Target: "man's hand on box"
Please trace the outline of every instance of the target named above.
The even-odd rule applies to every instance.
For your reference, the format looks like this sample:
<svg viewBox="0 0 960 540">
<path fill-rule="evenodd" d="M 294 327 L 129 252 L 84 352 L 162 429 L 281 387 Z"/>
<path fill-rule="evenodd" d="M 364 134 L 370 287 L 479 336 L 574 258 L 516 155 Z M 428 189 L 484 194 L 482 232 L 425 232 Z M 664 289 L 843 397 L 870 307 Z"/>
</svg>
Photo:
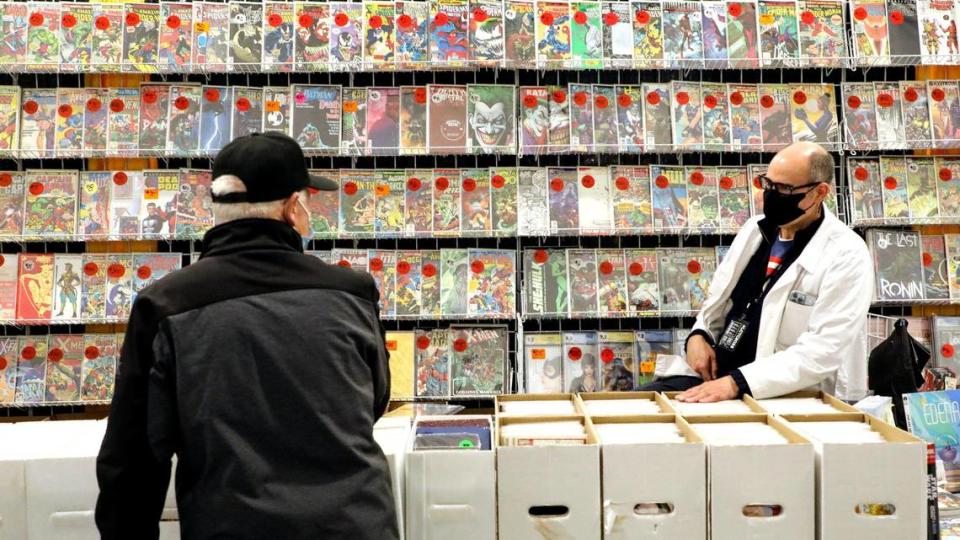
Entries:
<svg viewBox="0 0 960 540">
<path fill-rule="evenodd" d="M 716 379 L 717 369 L 716 355 L 714 349 L 703 336 L 696 334 L 687 341 L 686 360 L 691 369 L 698 373 L 704 381 L 711 381 Z"/>
<path fill-rule="evenodd" d="M 701 384 L 686 391 L 677 396 L 677 401 L 694 403 L 697 402 L 704 403 L 708 403 L 733 399 L 737 397 L 739 393 L 739 388 L 734 380 L 730 375 Z"/>
</svg>

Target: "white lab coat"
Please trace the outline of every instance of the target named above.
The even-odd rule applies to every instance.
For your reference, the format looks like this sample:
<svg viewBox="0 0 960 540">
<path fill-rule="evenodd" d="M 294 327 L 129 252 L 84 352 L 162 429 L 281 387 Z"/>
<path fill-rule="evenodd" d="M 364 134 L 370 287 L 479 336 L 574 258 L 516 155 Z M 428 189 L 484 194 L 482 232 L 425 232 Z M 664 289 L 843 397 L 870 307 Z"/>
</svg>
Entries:
<svg viewBox="0 0 960 540">
<path fill-rule="evenodd" d="M 825 209 L 824 220 L 799 257 L 783 274 L 765 297 L 759 331 L 756 360 L 739 368 L 750 387 L 752 395 L 759 399 L 774 397 L 805 389 L 820 389 L 846 400 L 859 400 L 867 395 L 867 315 L 874 296 L 874 272 L 871 258 L 863 239 Z M 755 218 L 744 225 L 718 269 L 710 286 L 708 297 L 693 329 L 702 330 L 719 342 L 731 304 L 730 296 L 748 262 L 761 243 L 762 234 Z"/>
</svg>

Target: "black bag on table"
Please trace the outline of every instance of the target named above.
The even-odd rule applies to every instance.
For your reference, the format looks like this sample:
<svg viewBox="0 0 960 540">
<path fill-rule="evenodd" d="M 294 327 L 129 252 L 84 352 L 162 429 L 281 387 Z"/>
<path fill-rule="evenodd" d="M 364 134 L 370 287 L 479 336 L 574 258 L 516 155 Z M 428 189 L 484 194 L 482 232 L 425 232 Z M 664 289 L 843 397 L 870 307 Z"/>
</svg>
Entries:
<svg viewBox="0 0 960 540">
<path fill-rule="evenodd" d="M 906 419 L 902 395 L 908 393 L 916 392 L 924 382 L 923 369 L 931 356 L 930 351 L 911 336 L 907 331 L 908 323 L 903 319 L 898 319 L 895 323 L 893 333 L 870 353 L 868 368 L 868 388 L 878 395 L 892 397 L 896 425 L 902 429 L 907 429 Z"/>
</svg>

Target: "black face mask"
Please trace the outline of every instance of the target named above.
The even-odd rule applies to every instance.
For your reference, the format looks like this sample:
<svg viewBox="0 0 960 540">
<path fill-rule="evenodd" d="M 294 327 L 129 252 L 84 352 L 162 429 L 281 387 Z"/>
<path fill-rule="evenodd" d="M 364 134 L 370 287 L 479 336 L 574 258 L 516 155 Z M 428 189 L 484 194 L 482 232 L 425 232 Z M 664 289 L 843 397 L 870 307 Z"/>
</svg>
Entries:
<svg viewBox="0 0 960 540">
<path fill-rule="evenodd" d="M 773 190 L 764 190 L 764 213 L 765 217 L 777 225 L 782 227 L 802 217 L 810 207 L 803 209 L 799 207 L 799 203 L 805 198 L 807 193 L 801 193 L 786 195 Z"/>
</svg>

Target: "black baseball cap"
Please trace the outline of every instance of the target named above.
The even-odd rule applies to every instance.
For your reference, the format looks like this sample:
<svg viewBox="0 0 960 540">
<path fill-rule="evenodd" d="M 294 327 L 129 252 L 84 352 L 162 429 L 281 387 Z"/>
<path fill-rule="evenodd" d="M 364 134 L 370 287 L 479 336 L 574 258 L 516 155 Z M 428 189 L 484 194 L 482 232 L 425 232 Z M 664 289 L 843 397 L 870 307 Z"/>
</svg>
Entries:
<svg viewBox="0 0 960 540">
<path fill-rule="evenodd" d="M 289 136 L 275 132 L 267 132 L 238 137 L 226 145 L 217 155 L 212 166 L 212 180 L 225 175 L 237 176 L 246 185 L 246 192 L 213 195 L 213 203 L 252 203 L 282 200 L 296 192 L 308 188 L 324 191 L 335 191 L 339 189 L 337 183 L 329 179 L 309 174 L 306 167 L 305 157 L 299 144 Z"/>
</svg>

